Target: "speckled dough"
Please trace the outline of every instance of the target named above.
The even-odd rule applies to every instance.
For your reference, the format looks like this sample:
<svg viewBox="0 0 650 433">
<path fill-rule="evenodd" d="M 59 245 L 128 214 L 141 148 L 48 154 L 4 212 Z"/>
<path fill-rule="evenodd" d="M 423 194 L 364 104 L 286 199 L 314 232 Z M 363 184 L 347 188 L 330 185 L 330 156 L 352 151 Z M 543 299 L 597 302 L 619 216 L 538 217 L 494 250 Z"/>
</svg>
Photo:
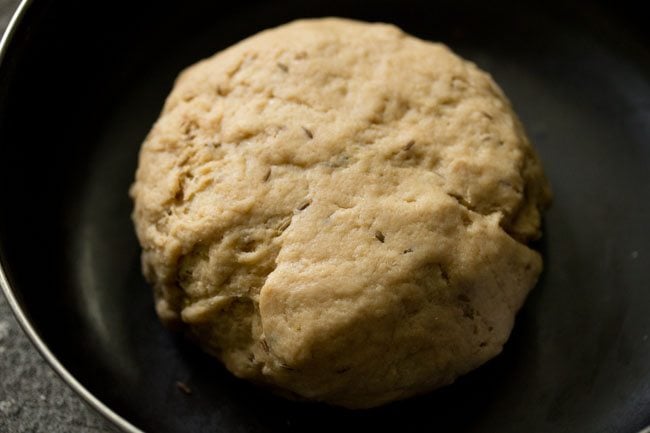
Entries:
<svg viewBox="0 0 650 433">
<path fill-rule="evenodd" d="M 161 115 L 143 145 L 132 194 L 135 204 L 133 217 L 141 245 L 144 274 L 154 287 L 157 311 L 163 321 L 185 327 L 207 351 L 218 357 L 237 376 L 274 386 L 288 394 L 354 408 L 371 407 L 446 385 L 498 354 L 511 332 L 515 315 L 542 269 L 541 256 L 525 244 L 540 236 L 540 213 L 549 203 L 550 192 L 538 160 L 506 98 L 488 74 L 453 54 L 445 46 L 416 39 L 391 26 L 337 19 L 301 20 L 254 36 L 187 69 L 179 77 Z"/>
</svg>

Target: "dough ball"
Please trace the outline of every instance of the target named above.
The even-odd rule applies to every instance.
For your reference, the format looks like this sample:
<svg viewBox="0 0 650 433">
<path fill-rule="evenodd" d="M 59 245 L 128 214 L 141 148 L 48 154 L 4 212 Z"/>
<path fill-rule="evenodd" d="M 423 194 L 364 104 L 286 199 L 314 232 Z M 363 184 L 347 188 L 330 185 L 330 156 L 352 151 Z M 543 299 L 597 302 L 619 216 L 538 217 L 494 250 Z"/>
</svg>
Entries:
<svg viewBox="0 0 650 433">
<path fill-rule="evenodd" d="M 352 408 L 368 408 L 444 386 L 498 354 L 510 334 L 516 314 L 542 270 L 541 256 L 526 244 L 540 236 L 540 214 L 551 198 L 539 161 L 506 97 L 488 74 L 452 53 L 447 47 L 407 35 L 394 26 L 339 19 L 301 20 L 260 33 L 186 69 L 179 77 L 158 120 L 142 146 L 136 180 L 130 191 L 135 203 L 133 218 L 142 249 L 143 273 L 154 288 L 157 312 L 164 322 L 185 328 L 205 350 L 219 358 L 234 375 L 281 389 L 285 394 Z"/>
</svg>

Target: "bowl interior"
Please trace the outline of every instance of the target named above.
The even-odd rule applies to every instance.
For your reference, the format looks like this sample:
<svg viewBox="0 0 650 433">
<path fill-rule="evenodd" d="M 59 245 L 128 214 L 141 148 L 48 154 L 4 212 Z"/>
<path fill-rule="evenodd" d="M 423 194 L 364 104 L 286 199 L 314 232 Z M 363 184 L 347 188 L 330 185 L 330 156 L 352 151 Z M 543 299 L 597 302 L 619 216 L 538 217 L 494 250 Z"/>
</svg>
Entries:
<svg viewBox="0 0 650 433">
<path fill-rule="evenodd" d="M 584 4 L 580 9 L 559 5 L 513 7 L 492 2 L 345 2 L 340 0 L 253 2 L 65 2 L 42 0 L 30 7 L 8 50 L 0 72 L 0 172 L 4 203 L 0 218 L 2 263 L 19 302 L 45 343 L 83 385 L 133 425 L 150 432 L 225 431 L 240 432 L 341 431 L 412 431 L 429 430 L 462 432 L 635 431 L 650 422 L 650 254 L 647 224 L 650 219 L 650 79 L 648 57 L 637 37 L 599 7 Z M 186 66 L 260 30 L 301 17 L 328 15 L 392 22 L 422 38 L 442 41 L 492 74 L 512 100 L 542 158 L 555 192 L 555 203 L 546 218 L 546 236 L 539 246 L 545 255 L 545 272 L 521 313 L 503 354 L 453 385 L 421 397 L 372 410 L 353 412 L 312 404 L 289 402 L 232 377 L 219 364 L 182 339 L 164 330 L 155 317 L 150 291 L 140 274 L 139 251 L 130 220 L 131 203 L 127 193 L 136 165 L 139 146 L 155 119 L 177 73 Z M 185 382 L 192 390 L 191 396 L 178 391 L 176 381 Z"/>
</svg>

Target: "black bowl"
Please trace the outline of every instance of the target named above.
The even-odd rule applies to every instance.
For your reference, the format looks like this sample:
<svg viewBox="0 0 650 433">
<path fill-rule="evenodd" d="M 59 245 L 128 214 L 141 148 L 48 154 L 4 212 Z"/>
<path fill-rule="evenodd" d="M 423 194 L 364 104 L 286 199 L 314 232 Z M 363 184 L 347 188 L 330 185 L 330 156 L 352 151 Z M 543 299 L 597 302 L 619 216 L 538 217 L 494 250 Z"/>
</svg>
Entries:
<svg viewBox="0 0 650 433">
<path fill-rule="evenodd" d="M 650 148 L 650 71 L 647 38 L 635 25 L 644 19 L 626 21 L 615 11 L 591 3 L 512 6 L 493 2 L 344 1 L 208 2 L 103 2 L 39 0 L 22 7 L 5 43 L 0 69 L 0 173 L 4 208 L 0 215 L 1 258 L 4 290 L 21 323 L 42 353 L 82 397 L 127 431 L 178 432 L 211 431 L 254 432 L 329 431 L 550 432 L 635 432 L 650 422 Z M 440 40 L 492 73 L 510 97 L 540 152 L 555 192 L 555 202 L 546 219 L 546 236 L 541 244 L 547 269 L 517 320 L 515 331 L 503 354 L 453 385 L 424 396 L 372 410 L 354 412 L 313 404 L 288 402 L 232 377 L 218 363 L 162 328 L 155 317 L 150 291 L 140 275 L 139 250 L 129 218 L 131 204 L 126 192 L 133 178 L 139 146 L 159 111 L 177 73 L 186 66 L 260 30 L 300 17 L 334 15 L 392 22 L 425 39 Z M 191 387 L 191 396 L 177 390 L 177 380 Z"/>
</svg>

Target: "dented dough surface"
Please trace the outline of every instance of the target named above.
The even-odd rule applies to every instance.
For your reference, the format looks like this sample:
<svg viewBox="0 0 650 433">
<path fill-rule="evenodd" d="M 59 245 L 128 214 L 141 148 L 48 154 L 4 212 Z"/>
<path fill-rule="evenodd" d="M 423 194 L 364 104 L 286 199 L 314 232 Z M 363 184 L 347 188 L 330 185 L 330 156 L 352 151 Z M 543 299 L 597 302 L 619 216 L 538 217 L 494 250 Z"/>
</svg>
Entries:
<svg viewBox="0 0 650 433">
<path fill-rule="evenodd" d="M 498 354 L 510 333 L 516 313 L 541 272 L 542 258 L 525 243 L 539 237 L 541 212 L 549 203 L 550 192 L 538 159 L 505 96 L 489 76 L 442 45 L 415 39 L 393 26 L 338 19 L 301 20 L 257 34 L 185 70 L 178 79 L 160 117 L 143 144 L 132 194 L 135 205 L 133 218 L 141 245 L 144 274 L 154 287 L 157 311 L 163 321 L 186 327 L 205 349 L 219 358 L 236 375 L 283 389 L 294 395 L 354 408 L 371 407 L 443 386 Z"/>
</svg>

